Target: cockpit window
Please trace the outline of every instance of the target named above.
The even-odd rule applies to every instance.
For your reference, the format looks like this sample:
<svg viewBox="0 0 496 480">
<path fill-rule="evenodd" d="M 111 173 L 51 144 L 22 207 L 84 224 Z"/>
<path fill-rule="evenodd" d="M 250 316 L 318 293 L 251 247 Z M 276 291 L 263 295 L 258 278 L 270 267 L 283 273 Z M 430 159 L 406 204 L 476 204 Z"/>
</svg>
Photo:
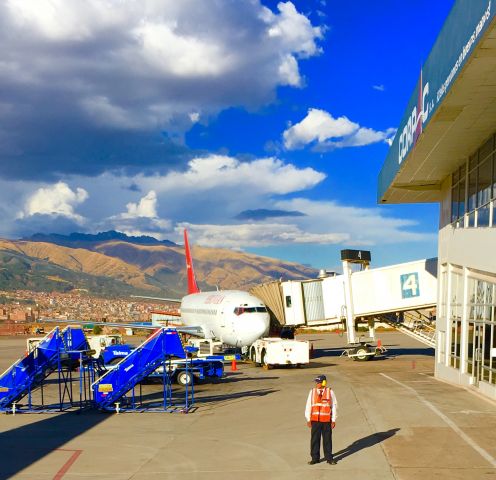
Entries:
<svg viewBox="0 0 496 480">
<path fill-rule="evenodd" d="M 235 315 L 240 315 L 246 313 L 258 313 L 267 312 L 267 309 L 264 307 L 236 307 L 234 310 Z"/>
</svg>

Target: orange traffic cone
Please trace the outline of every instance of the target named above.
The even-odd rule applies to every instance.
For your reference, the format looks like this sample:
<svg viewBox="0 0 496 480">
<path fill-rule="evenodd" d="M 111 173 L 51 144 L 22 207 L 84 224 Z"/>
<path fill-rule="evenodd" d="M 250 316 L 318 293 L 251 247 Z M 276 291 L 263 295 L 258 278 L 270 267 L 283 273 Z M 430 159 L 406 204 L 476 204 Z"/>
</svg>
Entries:
<svg viewBox="0 0 496 480">
<path fill-rule="evenodd" d="M 233 361 L 232 359 L 231 366 L 231 371 L 237 371 L 237 366 L 235 358 Z"/>
<path fill-rule="evenodd" d="M 382 348 L 382 343 L 381 339 L 378 339 L 377 344 L 377 348 L 380 348 L 378 349 Z"/>
</svg>

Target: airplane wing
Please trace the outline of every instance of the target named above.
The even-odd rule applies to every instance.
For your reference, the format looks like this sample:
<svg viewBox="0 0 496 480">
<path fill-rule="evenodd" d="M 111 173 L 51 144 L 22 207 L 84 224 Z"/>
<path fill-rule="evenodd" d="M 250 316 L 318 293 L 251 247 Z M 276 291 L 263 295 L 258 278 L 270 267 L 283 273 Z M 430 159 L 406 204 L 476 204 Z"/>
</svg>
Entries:
<svg viewBox="0 0 496 480">
<path fill-rule="evenodd" d="M 154 330 L 161 327 L 162 325 L 154 325 L 150 322 L 146 322 L 138 323 L 140 322 L 129 323 L 107 322 L 101 322 L 78 320 L 67 320 L 47 318 L 41 318 L 37 321 L 41 323 L 46 323 L 78 325 L 97 325 L 101 326 L 114 327 L 138 329 L 147 329 Z M 205 336 L 202 328 L 198 326 L 182 326 L 171 324 L 168 325 L 164 324 L 163 326 L 168 326 L 177 330 L 178 332 L 200 337 L 204 338 Z"/>
<path fill-rule="evenodd" d="M 166 298 L 158 297 L 145 296 L 135 295 L 131 295 L 132 298 L 137 298 L 144 299 L 161 301 L 175 303 L 181 303 L 181 299 Z"/>
</svg>

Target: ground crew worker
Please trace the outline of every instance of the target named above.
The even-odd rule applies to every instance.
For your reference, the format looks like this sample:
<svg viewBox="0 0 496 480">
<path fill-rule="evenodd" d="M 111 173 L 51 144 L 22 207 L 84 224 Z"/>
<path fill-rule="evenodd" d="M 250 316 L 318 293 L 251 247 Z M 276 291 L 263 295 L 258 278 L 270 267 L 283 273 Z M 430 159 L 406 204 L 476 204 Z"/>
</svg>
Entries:
<svg viewBox="0 0 496 480">
<path fill-rule="evenodd" d="M 320 444 L 322 439 L 324 453 L 324 457 L 328 464 L 335 465 L 337 462 L 333 459 L 332 448 L 332 430 L 335 426 L 337 415 L 337 402 L 336 397 L 332 389 L 326 386 L 326 375 L 319 375 L 314 380 L 316 384 L 315 388 L 311 389 L 308 396 L 305 412 L 305 417 L 307 421 L 307 425 L 311 428 L 311 460 L 307 463 L 311 465 L 320 463 Z"/>
</svg>

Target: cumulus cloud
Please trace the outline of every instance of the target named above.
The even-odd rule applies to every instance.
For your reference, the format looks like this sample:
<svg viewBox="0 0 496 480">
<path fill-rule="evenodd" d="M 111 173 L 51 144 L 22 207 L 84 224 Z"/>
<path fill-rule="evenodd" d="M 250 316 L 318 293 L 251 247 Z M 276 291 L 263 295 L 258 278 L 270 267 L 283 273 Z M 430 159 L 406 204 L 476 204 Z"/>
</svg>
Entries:
<svg viewBox="0 0 496 480">
<path fill-rule="evenodd" d="M 151 190 L 148 194 L 141 198 L 138 203 L 133 203 L 131 202 L 126 205 L 127 210 L 128 211 L 122 214 L 123 218 L 138 218 L 136 217 L 157 218 L 157 212 L 156 208 L 157 204 L 157 196 L 155 191 Z"/>
<path fill-rule="evenodd" d="M 165 239 L 164 235 L 171 230 L 171 224 L 170 220 L 159 218 L 157 211 L 157 196 L 155 191 L 151 190 L 137 202 L 129 202 L 126 206 L 127 211 L 104 220 L 99 227 L 105 229 L 111 228 L 133 236 L 147 235 L 154 236 L 159 239 Z"/>
<path fill-rule="evenodd" d="M 312 143 L 317 151 L 323 151 L 338 148 L 353 147 L 362 146 L 383 141 L 388 142 L 395 133 L 395 129 L 391 128 L 384 131 L 377 131 L 367 127 L 363 127 L 344 116 L 335 118 L 329 113 L 323 110 L 311 108 L 303 120 L 284 131 L 283 135 L 284 145 L 286 149 L 291 150 L 300 149 Z"/>
<path fill-rule="evenodd" d="M 151 187 L 158 192 L 167 192 L 174 195 L 186 192 L 196 195 L 201 192 L 217 190 L 219 195 L 228 190 L 231 195 L 234 190 L 239 195 L 252 195 L 274 194 L 281 195 L 314 187 L 324 179 L 326 175 L 311 168 L 298 168 L 292 164 L 285 163 L 281 160 L 273 157 L 263 158 L 243 162 L 233 157 L 212 154 L 207 156 L 195 158 L 189 161 L 187 171 L 173 171 L 163 176 L 139 176 L 134 179 L 137 184 Z"/>
<path fill-rule="evenodd" d="M 97 175 L 104 171 L 134 166 L 170 167 L 184 162 L 188 150 L 173 140 L 199 121 L 206 121 L 223 109 L 234 105 L 253 108 L 274 100 L 278 85 L 299 87 L 302 83 L 299 65 L 302 60 L 320 53 L 319 40 L 323 37 L 322 29 L 315 25 L 290 2 L 280 2 L 274 11 L 264 6 L 257 0 L 201 2 L 194 0 L 125 0 L 104 2 L 96 0 L 10 0 L 0 3 L 0 111 L 2 115 L 2 129 L 0 133 L 0 154 L 7 160 L 0 163 L 0 175 L 11 178 L 28 178 L 40 163 L 44 162 L 43 174 L 59 178 L 63 173 Z"/>
<path fill-rule="evenodd" d="M 88 199 L 88 192 L 82 188 L 77 188 L 73 191 L 65 182 L 59 182 L 52 186 L 39 188 L 28 198 L 23 209 L 18 215 L 20 219 L 37 215 L 45 215 L 65 217 L 83 224 L 84 218 L 75 212 L 73 208 Z"/>
</svg>

